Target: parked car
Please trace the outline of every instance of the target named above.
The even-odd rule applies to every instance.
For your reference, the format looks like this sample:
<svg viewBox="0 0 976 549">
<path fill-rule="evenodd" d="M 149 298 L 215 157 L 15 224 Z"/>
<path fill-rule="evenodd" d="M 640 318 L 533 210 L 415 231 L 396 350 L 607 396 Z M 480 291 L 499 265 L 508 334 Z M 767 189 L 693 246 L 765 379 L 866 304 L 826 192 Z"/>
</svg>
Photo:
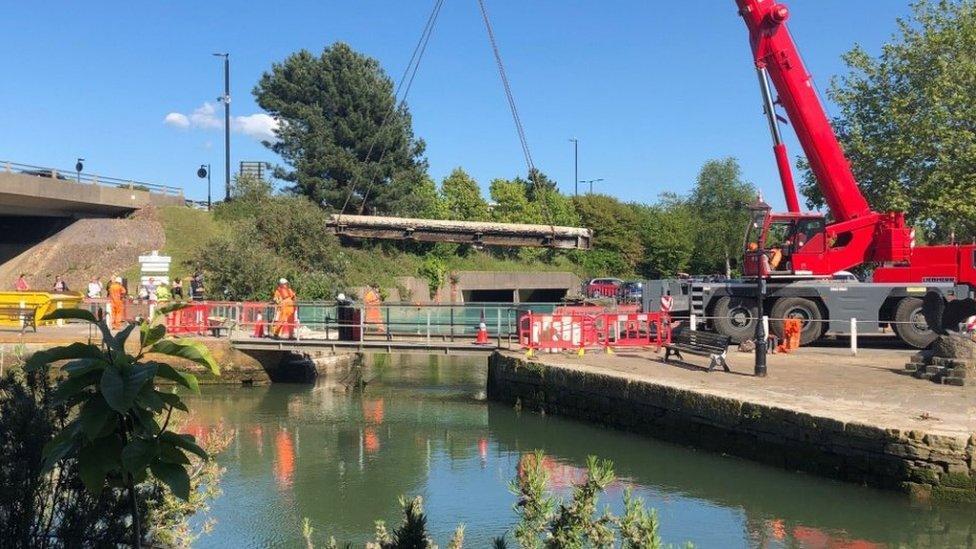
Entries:
<svg viewBox="0 0 976 549">
<path fill-rule="evenodd" d="M 624 281 L 616 278 L 593 278 L 584 287 L 584 295 L 587 297 L 616 297 L 619 288 L 623 285 Z"/>
<path fill-rule="evenodd" d="M 622 301 L 633 302 L 642 303 L 644 283 L 643 282 L 637 281 L 627 281 L 621 285 L 618 291 L 618 298 Z"/>
<path fill-rule="evenodd" d="M 39 177 L 54 178 L 56 173 L 56 179 L 61 180 L 67 180 L 68 178 L 62 174 L 51 170 L 25 170 L 20 172 L 21 174 L 26 175 L 30 175 Z"/>
</svg>

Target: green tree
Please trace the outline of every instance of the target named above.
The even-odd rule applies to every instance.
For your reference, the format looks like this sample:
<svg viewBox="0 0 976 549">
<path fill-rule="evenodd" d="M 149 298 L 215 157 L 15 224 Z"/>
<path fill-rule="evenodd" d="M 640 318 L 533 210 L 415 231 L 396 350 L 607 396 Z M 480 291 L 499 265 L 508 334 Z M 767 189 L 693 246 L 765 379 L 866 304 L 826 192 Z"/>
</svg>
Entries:
<svg viewBox="0 0 976 549">
<path fill-rule="evenodd" d="M 899 32 L 883 47 L 879 58 L 872 58 L 861 46 L 856 46 L 843 57 L 850 72 L 832 81 L 828 96 L 839 106 L 840 112 L 833 124 L 861 187 L 870 204 L 879 211 L 905 211 L 910 223 L 925 227 L 931 238 L 943 238 L 951 231 L 967 236 L 976 234 L 976 54 L 976 3 L 972 0 L 924 0 L 913 3 L 913 16 L 899 22 Z M 801 161 L 800 166 L 805 173 L 802 189 L 811 207 L 823 206 L 824 200 L 806 163 Z"/>
<path fill-rule="evenodd" d="M 482 197 L 480 188 L 477 182 L 461 168 L 456 168 L 441 182 L 441 191 L 450 219 L 472 221 L 485 221 L 491 218 L 487 202 Z"/>
<path fill-rule="evenodd" d="M 527 192 L 527 187 L 524 182 L 518 179 L 514 180 L 496 179 L 490 183 L 489 193 L 492 200 L 495 204 L 492 213 L 492 219 L 497 222 L 506 223 L 522 223 L 527 224 L 543 222 L 539 210 L 531 204 Z"/>
<path fill-rule="evenodd" d="M 691 271 L 698 274 L 711 274 L 725 272 L 726 260 L 738 259 L 742 255 L 743 235 L 750 217 L 743 206 L 754 201 L 757 195 L 756 189 L 749 183 L 743 180 L 738 162 L 733 157 L 720 160 L 709 160 L 700 170 L 695 187 L 688 199 L 688 204 L 697 221 L 697 228 L 694 249 L 690 261 Z"/>
<path fill-rule="evenodd" d="M 679 273 L 688 272 L 692 255 L 694 251 L 698 228 L 698 222 L 694 213 L 685 200 L 671 194 L 662 196 L 662 200 L 654 206 L 639 205 L 635 206 L 639 220 L 641 242 L 644 248 L 644 255 L 639 267 L 641 274 L 649 278 L 660 278 L 673 277 Z"/>
<path fill-rule="evenodd" d="M 583 226 L 593 229 L 592 250 L 574 255 L 589 275 L 600 276 L 630 276 L 634 273 L 643 253 L 639 230 L 638 215 L 634 208 L 610 196 L 599 194 L 586 194 L 572 199 Z"/>
<path fill-rule="evenodd" d="M 401 182 L 417 182 L 416 174 L 425 172 L 424 141 L 414 138 L 410 113 L 405 106 L 397 105 L 392 82 L 376 60 L 355 51 L 345 43 L 337 42 L 317 56 L 306 50 L 302 50 L 275 64 L 261 78 L 254 90 L 257 103 L 280 122 L 276 140 L 265 144 L 281 156 L 291 169 L 278 169 L 275 174 L 291 183 L 294 191 L 308 197 L 318 204 L 340 209 L 353 188 L 351 207 L 373 213 L 386 213 L 395 211 L 399 202 L 410 193 L 410 186 Z"/>
</svg>

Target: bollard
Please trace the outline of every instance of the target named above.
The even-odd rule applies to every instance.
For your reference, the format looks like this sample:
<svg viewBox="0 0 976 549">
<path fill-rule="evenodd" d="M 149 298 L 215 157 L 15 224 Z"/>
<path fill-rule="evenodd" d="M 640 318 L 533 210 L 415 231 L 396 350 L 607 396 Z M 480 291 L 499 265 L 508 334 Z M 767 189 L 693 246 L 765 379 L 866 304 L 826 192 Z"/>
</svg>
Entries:
<svg viewBox="0 0 976 549">
<path fill-rule="evenodd" d="M 768 339 L 770 331 L 769 317 L 765 315 L 762 318 L 763 339 Z"/>
<path fill-rule="evenodd" d="M 58 319 L 55 324 L 59 327 L 63 327 L 64 325 L 64 320 L 62 319 Z M 63 308 L 63 302 L 59 300 L 59 301 L 56 302 L 56 309 L 60 309 L 59 310 Z"/>
<path fill-rule="evenodd" d="M 858 348 L 858 343 L 857 322 L 856 318 L 850 318 L 850 340 L 851 356 L 857 356 Z"/>
<path fill-rule="evenodd" d="M 690 325 L 689 329 L 692 331 L 696 331 L 697 329 L 697 319 L 696 314 L 692 313 L 690 316 L 690 322 L 689 320 Z"/>
<path fill-rule="evenodd" d="M 23 330 L 25 326 L 23 315 L 20 315 L 20 328 Z M 26 308 L 26 302 L 22 300 L 21 302 L 20 300 L 19 306 L 22 310 Z"/>
</svg>

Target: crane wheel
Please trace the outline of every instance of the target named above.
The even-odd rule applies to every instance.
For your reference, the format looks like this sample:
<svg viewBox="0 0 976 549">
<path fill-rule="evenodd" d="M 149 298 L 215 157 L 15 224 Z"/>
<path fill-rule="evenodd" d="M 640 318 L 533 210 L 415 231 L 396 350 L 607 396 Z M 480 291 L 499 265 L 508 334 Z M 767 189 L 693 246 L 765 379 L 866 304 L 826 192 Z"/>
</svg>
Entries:
<svg viewBox="0 0 976 549">
<path fill-rule="evenodd" d="M 923 349 L 927 347 L 937 338 L 937 334 L 930 329 L 923 314 L 923 300 L 915 297 L 906 297 L 899 302 L 895 310 L 893 329 L 899 338 L 907 344 L 918 349 Z"/>
<path fill-rule="evenodd" d="M 713 312 L 713 326 L 718 333 L 731 337 L 733 343 L 739 343 L 755 338 L 756 323 L 759 316 L 757 312 L 757 305 L 754 299 L 745 297 L 725 296 L 718 300 Z"/>
<path fill-rule="evenodd" d="M 800 297 L 786 297 L 777 300 L 770 311 L 770 331 L 782 340 L 785 332 L 783 319 L 790 318 L 797 318 L 801 320 L 802 327 L 800 337 L 800 345 L 807 345 L 816 341 L 823 335 L 826 327 L 823 321 L 823 314 L 818 304 L 812 300 Z"/>
</svg>

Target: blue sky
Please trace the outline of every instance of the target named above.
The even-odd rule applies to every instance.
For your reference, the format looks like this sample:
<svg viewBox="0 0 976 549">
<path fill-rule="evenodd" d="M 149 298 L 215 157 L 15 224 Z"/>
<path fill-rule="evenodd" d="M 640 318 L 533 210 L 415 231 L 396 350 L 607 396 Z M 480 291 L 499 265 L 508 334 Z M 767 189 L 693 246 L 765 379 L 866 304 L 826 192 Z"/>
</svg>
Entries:
<svg viewBox="0 0 976 549">
<path fill-rule="evenodd" d="M 205 110 L 222 93 L 221 65 L 211 52 L 231 52 L 232 115 L 248 117 L 234 124 L 232 160 L 279 160 L 252 136 L 264 127 L 250 90 L 270 64 L 303 47 L 316 52 L 338 39 L 377 59 L 395 79 L 403 71 L 433 0 L 285 0 L 274 2 L 187 1 L 16 2 L 5 7 L 5 67 L 0 92 L 0 160 L 69 168 L 78 156 L 86 157 L 86 171 L 184 187 L 189 198 L 205 198 L 206 188 L 193 173 L 202 162 L 214 164 L 215 185 L 222 184 L 223 136 Z M 580 138 L 580 179 L 604 178 L 598 189 L 626 200 L 653 201 L 661 191 L 688 191 L 701 164 L 709 158 L 736 156 L 747 175 L 775 205 L 782 201 L 748 47 L 747 34 L 731 0 L 684 2 L 656 0 L 487 0 L 536 164 L 572 193 L 573 152 L 569 137 Z M 475 0 L 447 0 L 409 99 L 416 134 L 427 141 L 431 175 L 439 180 L 458 165 L 472 173 L 486 190 L 489 179 L 523 174 L 524 163 Z M 791 29 L 821 90 L 826 90 L 830 76 L 843 72 L 840 55 L 858 41 L 873 53 L 896 29 L 895 18 L 908 14 L 908 0 L 791 0 Z M 198 123 L 186 129 L 163 123 L 169 113 L 194 114 Z M 800 152 L 787 129 L 792 154 Z"/>
</svg>

